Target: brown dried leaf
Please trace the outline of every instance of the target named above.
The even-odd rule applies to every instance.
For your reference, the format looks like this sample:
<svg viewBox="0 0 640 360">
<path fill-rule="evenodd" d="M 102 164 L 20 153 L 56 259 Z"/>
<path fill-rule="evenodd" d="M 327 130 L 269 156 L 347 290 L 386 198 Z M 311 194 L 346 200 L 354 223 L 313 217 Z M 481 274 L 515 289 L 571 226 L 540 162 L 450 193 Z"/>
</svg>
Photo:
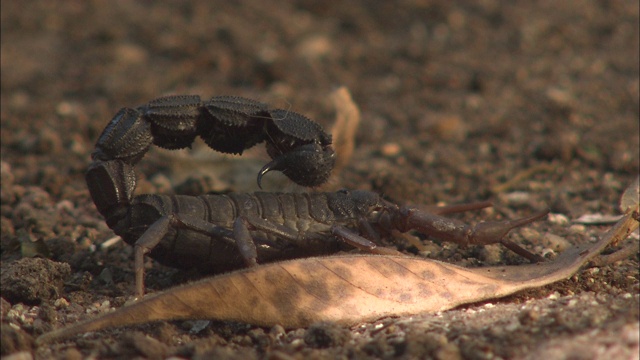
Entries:
<svg viewBox="0 0 640 360">
<path fill-rule="evenodd" d="M 614 224 L 623 216 L 619 215 L 595 214 L 583 214 L 572 222 L 578 224 L 591 225 Z"/>
<path fill-rule="evenodd" d="M 640 201 L 640 176 L 634 180 L 624 192 L 620 200 L 620 209 L 623 213 L 627 213 L 631 211 L 639 205 Z"/>
<path fill-rule="evenodd" d="M 336 152 L 337 156 L 334 172 L 336 174 L 349 162 L 353 153 L 355 145 L 355 135 L 360 122 L 360 111 L 353 100 L 349 91 L 346 87 L 342 86 L 331 93 L 331 98 L 336 109 L 336 120 L 331 130 L 334 148 Z"/>
<path fill-rule="evenodd" d="M 462 304 L 505 296 L 521 290 L 541 286 L 570 277 L 583 265 L 602 251 L 610 242 L 622 240 L 638 227 L 638 221 L 628 214 L 595 244 L 573 248 L 567 251 L 552 262 L 520 266 L 508 266 L 468 269 L 441 262 L 401 256 L 356 255 L 301 259 L 260 266 L 206 279 L 145 298 L 138 302 L 92 320 L 48 333 L 37 339 L 42 344 L 66 338 L 81 333 L 114 327 L 138 324 L 159 320 L 204 319 L 233 320 L 264 326 L 282 325 L 288 328 L 304 327 L 319 321 L 331 321 L 341 324 L 350 325 L 389 316 L 397 316 L 446 310 Z"/>
</svg>

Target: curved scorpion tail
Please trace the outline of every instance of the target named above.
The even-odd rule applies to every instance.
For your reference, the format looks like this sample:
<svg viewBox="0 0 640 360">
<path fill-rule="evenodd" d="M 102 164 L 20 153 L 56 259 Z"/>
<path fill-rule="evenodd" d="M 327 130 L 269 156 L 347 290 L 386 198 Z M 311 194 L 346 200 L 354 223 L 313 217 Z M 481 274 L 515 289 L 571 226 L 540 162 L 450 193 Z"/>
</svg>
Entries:
<svg viewBox="0 0 640 360">
<path fill-rule="evenodd" d="M 98 139 L 92 158 L 95 162 L 119 160 L 127 164 L 134 165 L 142 159 L 152 145 L 168 149 L 178 149 L 189 147 L 199 135 L 211 149 L 225 153 L 239 154 L 259 143 L 266 142 L 267 152 L 273 160 L 262 169 L 258 177 L 258 184 L 265 173 L 274 170 L 281 171 L 294 182 L 303 186 L 318 186 L 325 182 L 334 166 L 335 158 L 331 138 L 318 123 L 298 113 L 281 109 L 269 109 L 267 105 L 253 100 L 231 96 L 219 96 L 203 102 L 198 95 L 174 95 L 158 98 L 136 108 L 122 108 L 111 120 Z"/>
</svg>

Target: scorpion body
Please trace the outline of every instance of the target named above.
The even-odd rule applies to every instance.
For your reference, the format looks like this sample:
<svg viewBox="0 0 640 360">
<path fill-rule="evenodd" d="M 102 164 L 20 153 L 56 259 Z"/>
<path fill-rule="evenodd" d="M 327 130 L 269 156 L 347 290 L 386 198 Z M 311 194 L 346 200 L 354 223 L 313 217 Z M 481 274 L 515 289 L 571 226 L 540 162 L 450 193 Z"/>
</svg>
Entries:
<svg viewBox="0 0 640 360">
<path fill-rule="evenodd" d="M 358 228 L 357 219 L 364 218 L 372 212 L 369 206 L 375 206 L 377 198 L 374 193 L 341 191 L 332 193 L 280 193 L 258 192 L 250 194 L 238 193 L 219 195 L 186 196 L 182 195 L 141 195 L 134 198 L 126 216 L 113 224 L 113 230 L 131 245 L 146 246 L 144 241 L 138 242 L 149 228 L 159 221 L 173 216 L 174 226 L 170 226 L 159 242 L 150 250 L 149 255 L 160 263 L 177 268 L 197 267 L 200 272 L 217 273 L 237 269 L 239 264 L 257 261 L 262 262 L 334 253 L 345 247 L 332 236 L 332 228 L 338 224 L 347 228 Z M 255 252 L 245 260 L 237 248 L 250 246 L 255 243 Z M 250 238 L 244 239 L 241 230 L 233 230 L 238 226 L 250 229 Z"/>
<path fill-rule="evenodd" d="M 441 216 L 447 213 L 485 207 L 489 204 L 464 205 L 428 212 L 391 203 L 372 192 L 358 190 L 327 193 L 266 193 L 188 196 L 174 195 L 134 195 L 136 180 L 134 165 L 144 156 L 151 144 L 171 149 L 189 146 L 198 134 L 212 149 L 224 152 L 238 153 L 261 142 L 266 142 L 268 155 L 273 159 L 258 173 L 258 185 L 265 172 L 278 169 L 299 185 L 314 186 L 326 182 L 335 160 L 330 138 L 318 124 L 299 114 L 283 110 L 270 110 L 264 104 L 238 97 L 216 97 L 205 103 L 196 96 L 172 96 L 158 99 L 135 109 L 126 108 L 119 111 L 99 137 L 86 178 L 91 198 L 111 229 L 135 248 L 136 293 L 141 297 L 144 292 L 144 259 L 145 253 L 165 265 L 182 268 L 195 268 L 208 273 L 226 271 L 267 262 L 300 257 L 330 254 L 349 247 L 379 254 L 398 253 L 381 245 L 384 238 L 389 238 L 393 229 L 402 232 L 414 230 L 433 237 L 463 245 L 500 243 L 533 261 L 544 260 L 503 238 L 510 230 L 546 216 L 546 211 L 519 220 L 491 221 L 472 226 Z"/>
</svg>

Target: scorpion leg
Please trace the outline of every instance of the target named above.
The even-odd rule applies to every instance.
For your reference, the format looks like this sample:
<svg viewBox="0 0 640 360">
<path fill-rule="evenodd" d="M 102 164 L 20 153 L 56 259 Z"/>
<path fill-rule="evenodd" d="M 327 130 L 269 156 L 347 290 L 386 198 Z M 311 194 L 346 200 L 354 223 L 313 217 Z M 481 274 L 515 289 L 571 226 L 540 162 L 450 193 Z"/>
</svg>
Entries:
<svg viewBox="0 0 640 360">
<path fill-rule="evenodd" d="M 237 247 L 241 255 L 245 261 L 245 264 L 249 267 L 257 266 L 257 251 L 255 243 L 250 233 L 246 222 L 242 217 L 238 217 L 234 222 L 233 228 L 233 232 Z"/>
<path fill-rule="evenodd" d="M 236 244 L 248 267 L 257 266 L 257 256 L 255 243 L 250 233 L 250 230 L 256 230 L 265 232 L 290 242 L 298 246 L 302 247 L 306 246 L 307 235 L 302 231 L 297 231 L 277 223 L 262 218 L 250 216 L 243 216 L 237 218 L 234 223 L 233 232 Z M 332 233 L 341 239 L 355 247 L 371 252 L 372 249 L 376 248 L 376 244 L 368 240 L 358 236 L 358 238 L 352 240 L 351 235 L 346 235 L 342 236 L 342 233 L 337 234 L 332 231 Z"/>
<path fill-rule="evenodd" d="M 369 222 L 364 219 L 359 219 L 358 221 L 358 225 L 360 232 L 364 238 L 371 240 L 376 243 L 379 244 L 381 240 L 380 234 L 375 230 Z"/>
<path fill-rule="evenodd" d="M 253 229 L 270 233 L 279 237 L 290 241 L 301 246 L 305 246 L 304 240 L 306 239 L 304 232 L 299 232 L 279 224 L 257 217 L 244 217 L 241 219 Z M 370 253 L 381 254 L 389 254 L 396 255 L 400 253 L 383 247 L 379 247 L 376 243 L 365 238 L 343 226 L 333 225 L 331 228 L 331 234 L 335 236 L 339 239 L 352 246 L 359 249 Z M 367 226 L 370 233 L 376 234 L 369 224 L 363 221 L 360 226 Z M 234 235 L 235 233 L 235 223 L 234 225 Z M 379 238 L 376 236 L 374 240 Z"/>
<path fill-rule="evenodd" d="M 338 238 L 348 244 L 356 248 L 370 253 L 382 255 L 397 255 L 402 254 L 395 250 L 384 247 L 380 247 L 373 242 L 367 239 L 347 228 L 342 226 L 336 225 L 331 226 L 331 233 Z"/>
<path fill-rule="evenodd" d="M 463 246 L 470 244 L 481 245 L 500 243 L 511 250 L 533 262 L 541 262 L 546 260 L 543 257 L 533 254 L 516 244 L 503 238 L 513 229 L 528 224 L 545 216 L 549 213 L 549 210 L 542 211 L 531 216 L 515 220 L 491 221 L 480 223 L 472 227 L 458 220 L 447 218 L 437 215 L 420 211 L 416 209 L 404 208 L 399 210 L 399 218 L 395 219 L 398 230 L 405 232 L 414 229 L 424 234 L 432 236 L 441 240 L 453 242 L 457 243 Z"/>
<path fill-rule="evenodd" d="M 162 239 L 168 232 L 170 228 L 186 228 L 227 242 L 235 245 L 234 237 L 234 233 L 227 229 L 213 224 L 198 218 L 188 215 L 170 214 L 160 218 L 151 225 L 136 242 L 134 246 L 134 261 L 136 296 L 141 299 L 144 294 L 144 256 L 152 250 Z"/>
<path fill-rule="evenodd" d="M 253 216 L 244 216 L 240 218 L 248 229 L 249 227 L 253 230 L 257 230 L 269 233 L 273 235 L 289 241 L 295 244 L 304 245 L 306 244 L 302 241 L 305 239 L 304 233 L 292 229 L 277 223 Z M 235 223 L 234 228 L 235 230 Z"/>
</svg>

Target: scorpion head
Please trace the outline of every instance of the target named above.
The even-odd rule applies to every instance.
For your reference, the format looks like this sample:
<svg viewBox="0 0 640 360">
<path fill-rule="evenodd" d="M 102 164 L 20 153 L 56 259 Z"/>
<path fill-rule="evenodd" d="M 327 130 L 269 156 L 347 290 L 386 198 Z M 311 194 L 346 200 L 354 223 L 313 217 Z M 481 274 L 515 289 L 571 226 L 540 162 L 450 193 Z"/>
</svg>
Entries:
<svg viewBox="0 0 640 360">
<path fill-rule="evenodd" d="M 361 190 L 351 190 L 343 189 L 332 193 L 323 193 L 326 198 L 329 213 L 334 217 L 344 219 L 375 219 L 380 211 L 383 211 L 384 205 L 383 201 L 378 194 L 369 191 Z"/>
<path fill-rule="evenodd" d="M 378 194 L 370 191 L 362 190 L 352 190 L 348 191 L 344 190 L 341 190 L 342 192 L 346 192 L 346 194 L 354 204 L 358 214 L 366 215 L 382 210 L 385 206 L 384 202 Z"/>
<path fill-rule="evenodd" d="M 388 229 L 392 228 L 393 222 L 398 215 L 399 209 L 398 205 L 384 199 L 378 194 L 374 192 L 363 190 L 355 190 L 349 191 L 348 195 L 356 208 L 354 212 L 361 218 L 366 220 L 371 224 L 377 224 L 382 227 L 378 231 L 386 231 L 383 229 Z"/>
</svg>

